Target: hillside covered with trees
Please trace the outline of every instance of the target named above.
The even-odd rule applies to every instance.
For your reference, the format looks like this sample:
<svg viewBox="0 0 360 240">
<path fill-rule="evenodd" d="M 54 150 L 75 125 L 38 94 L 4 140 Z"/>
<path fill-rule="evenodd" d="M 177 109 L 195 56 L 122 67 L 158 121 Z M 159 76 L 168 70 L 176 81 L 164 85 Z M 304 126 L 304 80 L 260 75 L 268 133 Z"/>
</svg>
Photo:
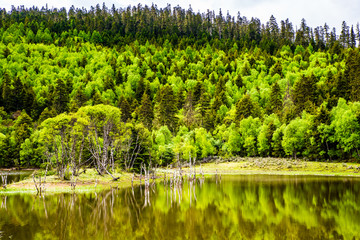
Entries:
<svg viewBox="0 0 360 240">
<path fill-rule="evenodd" d="M 360 159 L 360 54 L 357 44 L 359 37 L 359 25 L 349 27 L 344 21 L 339 35 L 327 25 L 311 29 L 303 19 L 297 31 L 289 20 L 279 22 L 272 16 L 266 24 L 255 18 L 250 20 L 239 14 L 235 17 L 214 12 L 198 13 L 178 7 L 136 6 L 120 9 L 97 6 L 89 10 L 81 9 L 13 8 L 10 12 L 0 9 L 0 167 L 53 165 L 62 177 L 69 169 L 76 174 L 80 167 L 87 165 L 95 166 L 101 174 L 110 171 L 110 167 L 119 166 L 127 170 L 138 169 L 142 163 L 164 165 L 178 161 L 201 160 L 213 156 L 229 157 L 236 156 L 261 156 L 301 158 L 316 160 Z"/>
</svg>

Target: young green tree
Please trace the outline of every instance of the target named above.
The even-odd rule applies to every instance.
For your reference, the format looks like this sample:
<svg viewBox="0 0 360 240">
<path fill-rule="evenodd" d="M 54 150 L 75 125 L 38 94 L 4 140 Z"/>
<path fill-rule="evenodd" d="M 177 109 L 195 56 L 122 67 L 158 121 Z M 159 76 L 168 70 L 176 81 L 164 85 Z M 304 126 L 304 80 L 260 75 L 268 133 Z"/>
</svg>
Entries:
<svg viewBox="0 0 360 240">
<path fill-rule="evenodd" d="M 299 118 L 297 118 L 293 120 L 284 128 L 284 134 L 283 139 L 281 143 L 284 150 L 287 155 L 292 157 L 296 159 L 298 155 L 302 155 L 303 152 L 305 147 L 306 139 L 306 133 L 310 127 L 310 123 L 305 119 Z"/>
<path fill-rule="evenodd" d="M 255 156 L 258 154 L 257 147 L 257 140 L 259 132 L 261 126 L 261 122 L 259 118 L 254 118 L 251 116 L 249 117 L 241 120 L 240 122 L 240 126 L 239 131 L 241 135 L 243 146 L 244 149 L 247 156 Z"/>
</svg>

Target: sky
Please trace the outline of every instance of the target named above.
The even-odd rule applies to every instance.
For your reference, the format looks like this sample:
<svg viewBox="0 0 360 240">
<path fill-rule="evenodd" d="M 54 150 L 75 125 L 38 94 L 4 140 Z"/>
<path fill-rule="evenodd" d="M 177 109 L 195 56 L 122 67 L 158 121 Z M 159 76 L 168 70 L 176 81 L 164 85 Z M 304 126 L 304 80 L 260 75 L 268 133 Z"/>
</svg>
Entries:
<svg viewBox="0 0 360 240">
<path fill-rule="evenodd" d="M 80 8 L 84 7 L 87 9 L 99 3 L 102 6 L 103 1 L 109 9 L 113 4 L 117 7 L 126 7 L 130 5 L 136 5 L 140 3 L 144 6 L 155 4 L 160 8 L 166 7 L 168 2 L 173 7 L 179 5 L 183 8 L 188 9 L 190 4 L 194 12 L 206 12 L 208 8 L 218 13 L 221 7 L 224 16 L 228 10 L 231 15 L 236 16 L 239 11 L 241 16 L 245 16 L 249 19 L 256 17 L 260 19 L 262 23 L 266 23 L 269 19 L 271 15 L 274 15 L 278 23 L 282 20 L 288 19 L 293 23 L 294 27 L 299 26 L 302 18 L 305 18 L 307 25 L 311 27 L 323 26 L 325 22 L 331 27 L 336 27 L 338 35 L 340 32 L 342 21 L 346 21 L 347 25 L 355 27 L 360 20 L 360 0 L 195 0 L 111 0 L 42 0 L 0 0 L 0 8 L 5 8 L 10 11 L 12 5 L 16 6 L 24 5 L 26 8 L 34 5 L 41 7 L 47 4 L 49 8 L 57 8 L 66 7 L 67 10 L 73 5 Z"/>
</svg>

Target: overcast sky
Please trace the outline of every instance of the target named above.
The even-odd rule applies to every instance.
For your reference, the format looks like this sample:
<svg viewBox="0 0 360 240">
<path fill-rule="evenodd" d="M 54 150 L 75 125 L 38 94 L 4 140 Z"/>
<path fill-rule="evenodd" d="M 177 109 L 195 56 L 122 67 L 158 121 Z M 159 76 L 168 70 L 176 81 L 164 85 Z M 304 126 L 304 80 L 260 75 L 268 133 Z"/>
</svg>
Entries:
<svg viewBox="0 0 360 240">
<path fill-rule="evenodd" d="M 264 23 L 269 20 L 272 13 L 275 16 L 278 22 L 287 18 L 296 26 L 300 25 L 301 18 L 305 18 L 307 23 L 310 27 L 323 26 L 325 22 L 332 27 L 336 27 L 339 35 L 342 21 L 346 21 L 348 25 L 356 25 L 360 20 L 360 0 L 198 0 L 194 1 L 188 0 L 121 0 L 67 0 L 0 0 L 0 7 L 10 11 L 12 5 L 16 6 L 23 5 L 26 7 L 30 7 L 34 5 L 41 7 L 48 3 L 48 8 L 57 7 L 55 8 L 66 7 L 67 10 L 71 5 L 81 8 L 84 7 L 87 9 L 99 3 L 102 6 L 103 1 L 110 8 L 114 3 L 116 7 L 126 7 L 129 5 L 136 5 L 140 3 L 143 5 L 150 5 L 154 3 L 160 8 L 166 7 L 166 3 L 170 3 L 172 7 L 179 5 L 184 8 L 188 9 L 190 3 L 194 12 L 204 12 L 208 9 L 215 10 L 217 14 L 220 8 L 225 16 L 228 10 L 231 15 L 235 16 L 239 10 L 241 14 L 251 20 L 251 17 L 258 17 Z"/>
</svg>

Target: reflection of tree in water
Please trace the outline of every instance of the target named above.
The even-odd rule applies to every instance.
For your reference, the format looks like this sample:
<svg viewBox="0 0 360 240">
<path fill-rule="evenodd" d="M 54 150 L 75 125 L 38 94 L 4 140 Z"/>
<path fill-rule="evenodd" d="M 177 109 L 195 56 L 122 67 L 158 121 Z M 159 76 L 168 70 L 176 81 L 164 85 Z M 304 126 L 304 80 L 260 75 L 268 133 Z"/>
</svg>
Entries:
<svg viewBox="0 0 360 240">
<path fill-rule="evenodd" d="M 149 239 L 208 239 L 215 235 L 220 239 L 315 239 L 343 239 L 359 238 L 360 234 L 357 230 L 360 225 L 360 183 L 356 181 L 302 181 L 288 180 L 284 181 L 244 180 L 227 180 L 223 178 L 222 182 L 208 179 L 204 182 L 184 180 L 170 186 L 170 182 L 152 185 L 147 189 L 143 186 L 126 189 L 102 191 L 97 193 L 45 195 L 45 197 L 38 197 L 30 195 L 12 195 L 0 197 L 0 230 L 5 240 L 10 236 L 15 239 L 130 239 L 135 237 Z"/>
</svg>

